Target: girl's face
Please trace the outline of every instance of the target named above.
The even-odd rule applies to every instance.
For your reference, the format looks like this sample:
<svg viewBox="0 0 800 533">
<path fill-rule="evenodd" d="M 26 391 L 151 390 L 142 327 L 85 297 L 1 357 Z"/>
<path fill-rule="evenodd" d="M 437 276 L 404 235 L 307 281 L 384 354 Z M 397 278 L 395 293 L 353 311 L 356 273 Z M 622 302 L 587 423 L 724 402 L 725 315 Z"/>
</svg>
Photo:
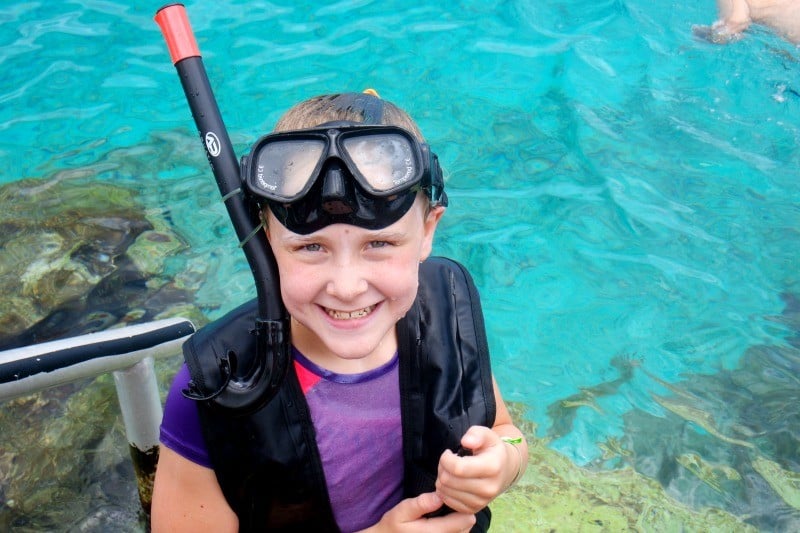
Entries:
<svg viewBox="0 0 800 533">
<path fill-rule="evenodd" d="M 416 296 L 418 283 L 418 263 L 430 255 L 434 231 L 444 211 L 442 207 L 434 208 L 425 216 L 424 198 L 420 197 L 402 218 L 388 227 L 378 230 L 369 230 L 348 224 L 333 224 L 309 235 L 296 234 L 285 228 L 268 209 L 267 235 L 279 269 L 282 298 L 292 319 L 292 342 L 306 357 L 326 369 L 342 373 L 357 373 L 379 366 L 390 359 L 397 349 L 395 325 L 407 312 Z"/>
</svg>

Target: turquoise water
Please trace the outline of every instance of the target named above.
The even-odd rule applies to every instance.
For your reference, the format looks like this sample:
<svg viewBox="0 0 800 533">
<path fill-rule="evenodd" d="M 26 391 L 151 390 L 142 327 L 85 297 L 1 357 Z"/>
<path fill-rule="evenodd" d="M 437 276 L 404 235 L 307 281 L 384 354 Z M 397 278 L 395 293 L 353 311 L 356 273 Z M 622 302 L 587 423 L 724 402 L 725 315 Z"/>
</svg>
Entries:
<svg viewBox="0 0 800 533">
<path fill-rule="evenodd" d="M 778 350 L 781 361 L 752 370 L 752 376 L 784 376 L 764 383 L 787 399 L 771 411 L 795 441 L 795 451 L 781 455 L 784 468 L 798 470 L 798 349 L 790 343 L 798 332 L 785 303 L 800 293 L 800 195 L 797 184 L 800 96 L 800 52 L 760 27 L 730 47 L 695 40 L 690 27 L 714 21 L 714 2 L 580 1 L 450 2 L 343 2 L 321 7 L 312 2 L 223 1 L 186 3 L 209 75 L 237 152 L 241 153 L 293 103 L 316 94 L 372 87 L 414 115 L 445 168 L 451 204 L 439 233 L 435 251 L 466 263 L 481 289 L 497 379 L 507 400 L 523 403 L 550 445 L 583 466 L 607 467 L 600 444 L 618 438 L 644 458 L 697 450 L 688 445 L 664 444 L 656 422 L 673 416 L 652 395 L 689 390 L 729 436 L 737 424 L 749 425 L 754 440 L 766 431 L 719 399 L 737 391 L 723 378 L 744 367 L 743 357 L 754 350 Z M 171 261 L 176 271 L 189 265 L 207 278 L 197 298 L 214 317 L 253 295 L 251 274 L 237 249 L 165 46 L 152 17 L 161 2 L 84 1 L 80 2 L 6 2 L 0 9 L 0 184 L 22 179 L 107 181 L 136 187 L 151 210 L 168 214 L 192 249 Z M 745 503 L 697 497 L 742 512 L 754 512 Z M 756 445 L 775 460 L 781 450 L 764 440 Z M 702 435 L 709 429 L 689 421 L 684 430 Z M 697 385 L 716 376 L 717 389 Z"/>
</svg>

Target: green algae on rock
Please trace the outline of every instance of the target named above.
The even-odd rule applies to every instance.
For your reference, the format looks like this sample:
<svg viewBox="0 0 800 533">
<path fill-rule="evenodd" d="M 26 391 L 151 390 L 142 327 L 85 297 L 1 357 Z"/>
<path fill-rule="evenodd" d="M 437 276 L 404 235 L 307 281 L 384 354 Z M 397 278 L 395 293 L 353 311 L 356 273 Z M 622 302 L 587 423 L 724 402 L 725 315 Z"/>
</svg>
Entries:
<svg viewBox="0 0 800 533">
<path fill-rule="evenodd" d="M 0 305 L 0 350 L 103 329 L 135 317 L 136 321 L 146 320 L 166 308 L 149 309 L 147 303 L 153 293 L 169 281 L 164 274 L 165 261 L 186 247 L 182 238 L 175 233 L 164 219 L 144 209 L 137 201 L 135 192 L 113 184 L 76 179 L 71 174 L 63 173 L 46 180 L 23 180 L 0 186 L 0 283 L 0 291 L 4 296 Z M 191 294 L 174 291 L 172 295 L 176 302 L 192 301 Z M 136 306 L 145 309 L 143 313 L 131 315 L 129 311 Z"/>
<path fill-rule="evenodd" d="M 101 492 L 104 502 L 129 499 L 132 503 L 130 517 L 136 522 L 138 501 L 135 482 L 120 487 L 118 480 L 131 466 L 124 434 L 119 417 L 111 375 L 75 387 L 65 387 L 16 399 L 5 403 L 0 411 L 0 461 L 13 467 L 0 470 L 0 481 L 6 505 L 0 505 L 0 531 L 54 531 L 65 530 L 85 516 L 97 502 L 92 500 Z M 100 447 L 109 436 L 114 445 Z"/>
<path fill-rule="evenodd" d="M 83 179 L 73 173 L 61 173 L 46 181 L 23 180 L 0 187 L 0 289 L 4 296 L 0 308 L 0 350 L 140 322 L 178 316 L 191 319 L 198 328 L 208 319 L 193 303 L 195 288 L 203 283 L 202 272 L 181 273 L 182 261 L 176 259 L 186 247 L 184 239 L 174 231 L 167 219 L 139 205 L 136 192 L 120 186 Z M 0 410 L 0 531 L 104 530 L 139 531 L 146 529 L 130 455 L 121 422 L 114 386 L 110 374 L 93 380 L 85 380 L 5 402 Z M 182 359 L 177 352 L 175 358 L 155 362 L 162 398 Z"/>
<path fill-rule="evenodd" d="M 546 439 L 535 438 L 535 425 L 525 420 L 521 405 L 509 404 L 512 415 L 527 437 L 529 449 L 529 468 L 518 484 L 492 502 L 492 530 L 511 533 L 593 531 L 670 531 L 745 532 L 757 530 L 737 517 L 722 510 L 714 508 L 694 509 L 671 498 L 658 482 L 638 473 L 630 467 L 599 472 L 577 466 L 566 457 L 549 448 Z"/>
<path fill-rule="evenodd" d="M 777 463 L 762 456 L 758 456 L 753 459 L 752 463 L 754 468 L 780 496 L 785 502 L 796 509 L 800 509 L 800 473 L 787 470 L 783 468 Z"/>
</svg>

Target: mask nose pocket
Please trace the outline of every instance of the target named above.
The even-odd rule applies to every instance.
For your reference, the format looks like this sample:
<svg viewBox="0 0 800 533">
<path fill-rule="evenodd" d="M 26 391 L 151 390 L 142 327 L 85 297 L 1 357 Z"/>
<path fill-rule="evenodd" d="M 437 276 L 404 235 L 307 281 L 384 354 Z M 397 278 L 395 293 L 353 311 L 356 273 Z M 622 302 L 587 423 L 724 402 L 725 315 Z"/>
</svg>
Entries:
<svg viewBox="0 0 800 533">
<path fill-rule="evenodd" d="M 324 178 L 322 188 L 322 206 L 325 211 L 333 215 L 342 215 L 351 213 L 355 211 L 355 204 L 352 190 L 352 178 L 344 167 L 340 162 L 332 162 L 327 168 L 324 173 Z"/>
</svg>

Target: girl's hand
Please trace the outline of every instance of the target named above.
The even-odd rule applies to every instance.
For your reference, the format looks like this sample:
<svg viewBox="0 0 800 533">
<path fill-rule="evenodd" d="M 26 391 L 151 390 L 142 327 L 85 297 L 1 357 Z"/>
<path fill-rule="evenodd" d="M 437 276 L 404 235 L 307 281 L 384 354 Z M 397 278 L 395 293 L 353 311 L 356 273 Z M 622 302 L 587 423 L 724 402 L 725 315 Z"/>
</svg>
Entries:
<svg viewBox="0 0 800 533">
<path fill-rule="evenodd" d="M 446 449 L 440 458 L 436 486 L 436 493 L 447 506 L 457 512 L 473 514 L 479 511 L 511 485 L 522 468 L 523 455 L 510 444 L 503 442 L 499 434 L 487 427 L 472 426 L 461 439 L 461 445 L 471 450 L 473 455 L 461 457 Z"/>
<path fill-rule="evenodd" d="M 379 522 L 361 533 L 384 533 L 394 532 L 413 533 L 417 532 L 421 533 L 433 531 L 447 533 L 454 533 L 469 532 L 475 522 L 474 514 L 451 513 L 441 517 L 433 518 L 425 518 L 426 514 L 436 511 L 442 506 L 442 500 L 434 493 L 425 493 L 413 498 L 408 498 L 403 500 L 385 514 Z"/>
</svg>

